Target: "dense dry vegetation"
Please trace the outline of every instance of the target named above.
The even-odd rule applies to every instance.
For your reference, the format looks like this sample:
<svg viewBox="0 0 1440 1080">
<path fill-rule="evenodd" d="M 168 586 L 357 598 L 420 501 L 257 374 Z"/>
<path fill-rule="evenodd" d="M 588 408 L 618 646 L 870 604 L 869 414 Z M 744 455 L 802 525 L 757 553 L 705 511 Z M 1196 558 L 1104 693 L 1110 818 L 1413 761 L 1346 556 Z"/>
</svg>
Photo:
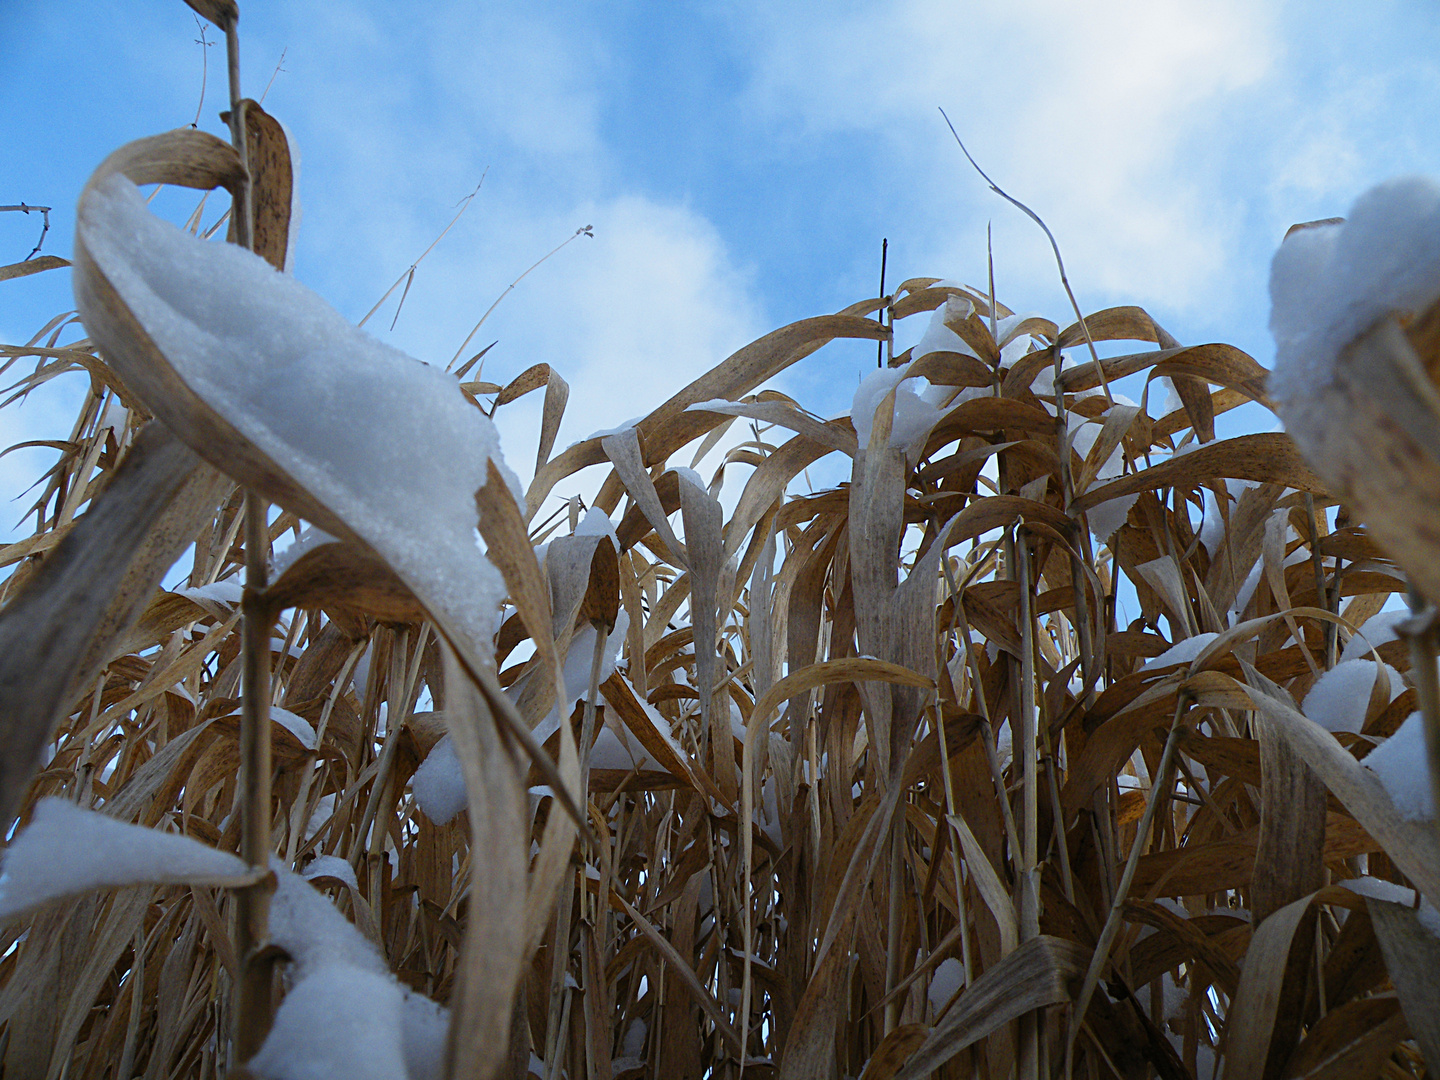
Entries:
<svg viewBox="0 0 1440 1080">
<path fill-rule="evenodd" d="M 1358 734 L 1327 735 L 1296 706 L 1365 620 L 1406 589 L 1405 577 L 1337 505 L 1281 432 L 1217 439 L 1215 417 L 1250 401 L 1268 408 L 1263 368 L 1229 345 L 1181 346 L 1139 308 L 1111 308 L 1069 327 L 1012 314 L 985 291 L 911 279 L 884 297 L 776 330 L 708 372 L 634 426 L 551 454 L 567 394 L 561 374 L 539 364 L 500 386 L 457 370 L 461 390 L 487 414 L 532 391 L 546 394 L 536 471 L 522 506 L 492 483 L 479 497 L 481 530 L 512 594 L 488 654 L 471 668 L 442 620 L 354 537 L 311 550 L 241 614 L 246 492 L 223 473 L 234 447 L 191 443 L 203 465 L 150 419 L 178 406 L 139 394 L 92 339 L 67 341 L 64 318 L 3 353 L 15 401 L 51 378 L 88 379 L 88 394 L 29 510 L 34 534 L 2 550 L 6 811 L 23 823 L 45 795 L 239 853 L 248 809 L 268 825 L 268 850 L 293 870 L 330 855 L 355 870 L 313 878 L 409 988 L 452 1007 L 450 1074 L 649 1077 L 1135 1077 L 1290 1077 L 1422 1077 L 1436 1050 L 1439 945 L 1412 907 L 1339 886 L 1362 874 L 1440 895 L 1435 832 L 1402 816 L 1356 758 L 1418 708 L 1416 688 L 1373 691 Z M 6 1077 L 209 1077 L 228 1071 L 240 982 L 258 970 L 264 991 L 239 1038 L 258 1039 L 285 991 L 284 958 L 236 948 L 236 892 L 205 886 L 141 886 L 71 897 L 0 927 L 0 1030 Z M 938 310 L 970 351 L 930 352 L 907 372 L 964 396 L 914 447 L 891 446 L 896 395 L 881 395 L 867 445 L 848 416 L 824 421 L 765 384 L 838 337 L 885 341 L 895 320 Z M 538 760 L 515 737 L 547 714 L 574 635 L 619 623 L 620 662 L 601 679 L 600 652 L 578 654 L 591 679 Z M 440 826 L 418 807 L 411 781 L 448 726 L 470 783 L 468 812 Z M 259 623 L 274 704 L 306 722 L 246 732 L 241 686 L 246 622 Z M 611 468 L 592 505 L 615 522 L 615 537 L 575 529 L 586 508 L 553 494 L 592 464 Z M 299 534 L 307 504 L 278 485 L 259 552 Z M 284 251 L 285 199 L 256 208 L 257 250 Z M 807 491 L 805 469 L 827 453 L 851 458 L 849 482 Z M 272 742 L 269 792 L 241 776 L 247 737 Z M 749 431 L 697 485 L 688 473 L 736 424 Z M 588 750 L 621 734 L 644 753 L 634 769 Z M 1131 503 L 1113 538 L 1092 536 L 1088 515 Z M 1406 672 L 1423 642 L 1381 644 L 1379 656 Z M 1145 666 L 1178 641 L 1211 634 L 1179 662 Z"/>
</svg>

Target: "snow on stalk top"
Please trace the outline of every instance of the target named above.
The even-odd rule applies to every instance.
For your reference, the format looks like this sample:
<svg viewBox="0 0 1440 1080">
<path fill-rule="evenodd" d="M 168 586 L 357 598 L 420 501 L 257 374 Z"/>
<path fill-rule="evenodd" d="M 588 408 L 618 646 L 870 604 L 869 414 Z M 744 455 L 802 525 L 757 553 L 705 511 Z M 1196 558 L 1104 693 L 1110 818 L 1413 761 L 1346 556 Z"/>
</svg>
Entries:
<svg viewBox="0 0 1440 1080">
<path fill-rule="evenodd" d="M 1328 380 L 1340 351 L 1383 315 L 1393 311 L 1420 312 L 1440 297 L 1440 185 L 1425 177 L 1391 179 L 1359 197 L 1343 225 L 1319 225 L 1296 230 L 1281 244 L 1272 261 L 1270 284 L 1272 307 L 1270 326 L 1277 345 L 1275 369 L 1269 381 L 1270 394 L 1282 404 Z"/>
<path fill-rule="evenodd" d="M 77 240 L 187 386 L 373 548 L 428 601 L 441 605 L 475 642 L 487 640 L 493 613 L 504 593 L 503 581 L 477 545 L 475 492 L 486 480 L 487 461 L 494 458 L 513 490 L 520 485 L 504 465 L 494 424 L 464 398 L 454 377 L 380 342 L 353 326 L 311 290 L 237 245 L 203 242 L 151 214 L 135 184 L 115 174 L 88 187 L 79 207 Z M 77 305 L 86 327 L 106 321 L 83 275 L 77 275 Z"/>
<path fill-rule="evenodd" d="M 7 921 L 46 902 L 100 888 L 139 884 L 200 883 L 242 884 L 251 879 L 249 868 L 238 856 L 206 846 L 188 836 L 141 827 L 80 807 L 59 797 L 47 797 L 36 802 L 31 821 L 15 835 L 5 852 L 0 880 L 0 921 Z"/>
</svg>

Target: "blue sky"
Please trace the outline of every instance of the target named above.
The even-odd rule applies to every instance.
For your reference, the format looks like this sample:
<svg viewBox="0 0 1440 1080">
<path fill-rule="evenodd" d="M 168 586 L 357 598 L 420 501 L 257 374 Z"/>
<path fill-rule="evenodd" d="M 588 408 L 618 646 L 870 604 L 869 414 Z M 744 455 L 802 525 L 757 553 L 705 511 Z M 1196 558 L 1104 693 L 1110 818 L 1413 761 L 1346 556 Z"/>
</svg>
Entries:
<svg viewBox="0 0 1440 1080">
<path fill-rule="evenodd" d="M 286 51 L 265 106 L 289 126 L 302 157 L 296 275 L 357 320 L 432 240 L 488 167 L 484 188 L 460 223 L 422 265 L 393 333 L 393 302 L 369 326 L 418 358 L 446 363 L 481 313 L 517 274 L 583 224 L 596 227 L 534 273 L 496 310 L 478 343 L 499 339 L 485 372 L 500 382 L 538 361 L 554 363 L 573 387 L 559 446 L 643 412 L 765 330 L 875 294 L 881 236 L 890 238 L 890 282 L 924 274 L 984 283 L 986 223 L 993 223 L 998 295 L 1014 308 L 1069 318 L 1045 238 L 971 173 L 936 112 L 943 105 L 987 172 L 1044 216 L 1058 237 L 1081 305 L 1141 304 L 1182 342 L 1231 341 L 1269 365 L 1268 260 L 1289 223 L 1344 213 L 1359 192 L 1396 173 L 1440 173 L 1440 9 L 1433 3 L 1134 2 L 873 0 L 869 3 L 712 2 L 396 3 L 241 0 L 243 89 L 259 95 Z M 74 0 L 0 0 L 0 200 L 55 206 L 45 251 L 68 256 L 75 199 L 91 168 L 123 141 L 190 123 L 202 89 L 197 24 L 181 0 L 104 4 Z M 70 304 L 68 270 L 0 284 L 0 341 L 23 341 Z M 820 413 L 842 412 L 873 351 L 832 347 L 779 383 Z M 0 417 L 3 440 L 68 435 L 67 389 L 62 387 Z M 533 455 L 538 400 L 501 410 L 501 432 L 521 473 Z M 0 263 L 23 258 L 39 233 L 33 217 L 0 214 Z M 211 48 L 202 126 L 218 132 L 225 94 L 223 43 Z M 46 456 L 0 458 L 2 495 Z"/>
</svg>

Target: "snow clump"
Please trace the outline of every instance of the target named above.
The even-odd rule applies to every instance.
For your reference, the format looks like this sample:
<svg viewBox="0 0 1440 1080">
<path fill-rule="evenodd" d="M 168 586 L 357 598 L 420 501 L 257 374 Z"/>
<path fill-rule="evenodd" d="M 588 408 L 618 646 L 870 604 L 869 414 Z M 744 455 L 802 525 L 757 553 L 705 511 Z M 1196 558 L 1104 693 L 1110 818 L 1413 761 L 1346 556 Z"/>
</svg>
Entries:
<svg viewBox="0 0 1440 1080">
<path fill-rule="evenodd" d="M 203 242 L 150 213 L 136 185 L 116 174 L 86 189 L 78 213 L 76 239 L 189 388 L 382 556 L 425 601 L 443 612 L 479 648 L 505 590 L 499 573 L 484 556 L 477 541 L 475 492 L 487 482 L 489 461 L 494 460 L 519 501 L 524 502 L 518 481 L 503 463 L 495 426 L 461 394 L 455 376 L 406 355 L 357 329 L 314 292 L 237 244 Z M 77 275 L 77 308 L 92 334 L 112 321 L 90 289 L 90 274 Z"/>
<path fill-rule="evenodd" d="M 1281 405 L 1307 396 L 1330 379 L 1337 356 L 1352 341 L 1388 312 L 1420 312 L 1440 297 L 1440 184 L 1425 177 L 1389 179 L 1358 198 L 1344 224 L 1313 226 L 1295 231 L 1281 244 L 1272 261 L 1270 284 L 1272 307 L 1270 326 L 1277 345 L 1276 366 L 1269 380 L 1269 392 Z"/>
<path fill-rule="evenodd" d="M 1329 731 L 1359 733 L 1365 719 L 1378 670 L 1382 670 L 1388 699 L 1393 701 L 1405 688 L 1399 672 L 1389 665 L 1366 659 L 1352 659 L 1342 661 L 1321 676 L 1313 685 L 1303 701 L 1302 710 L 1307 717 Z"/>
<path fill-rule="evenodd" d="M 1418 711 L 1410 715 L 1396 732 L 1360 761 L 1378 776 L 1402 817 L 1417 821 L 1435 818 L 1435 806 L 1428 767 L 1423 718 Z"/>
<path fill-rule="evenodd" d="M 212 848 L 187 836 L 134 825 L 97 811 L 84 809 L 63 798 L 49 797 L 37 801 L 30 821 L 9 843 L 0 871 L 0 920 L 11 918 L 46 902 L 100 888 L 143 884 L 221 882 L 241 883 L 250 875 L 246 863 L 235 855 Z"/>
</svg>

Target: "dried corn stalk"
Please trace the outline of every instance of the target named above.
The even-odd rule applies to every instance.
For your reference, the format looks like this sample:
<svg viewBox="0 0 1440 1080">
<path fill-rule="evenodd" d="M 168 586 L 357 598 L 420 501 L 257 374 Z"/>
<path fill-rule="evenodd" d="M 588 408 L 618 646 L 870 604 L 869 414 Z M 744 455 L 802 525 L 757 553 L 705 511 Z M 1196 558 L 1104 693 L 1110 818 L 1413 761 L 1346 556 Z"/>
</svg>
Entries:
<svg viewBox="0 0 1440 1080">
<path fill-rule="evenodd" d="M 566 385 L 550 368 L 463 389 L 475 407 L 547 388 L 536 476 L 521 500 L 491 465 L 477 494 L 477 521 L 508 598 L 497 624 L 415 572 L 426 551 L 399 552 L 187 384 L 174 355 L 89 340 L 5 347 L 6 367 L 34 360 L 14 391 L 84 370 L 92 387 L 34 506 L 35 533 L 3 550 L 7 663 L 58 602 L 54 578 L 77 573 L 107 612 L 142 582 L 136 618 L 92 617 L 85 633 L 23 659 L 54 705 L 25 715 L 31 743 L 4 747 L 0 762 L 22 825 L 47 795 L 237 852 L 239 495 L 222 488 L 162 553 L 194 546 L 174 589 L 107 564 L 99 523 L 155 441 L 143 418 L 156 414 L 214 466 L 280 502 L 271 543 L 318 524 L 343 541 L 306 543 L 274 582 L 272 844 L 283 889 L 303 869 L 381 970 L 314 980 L 304 938 L 288 939 L 289 1001 L 331 984 L 386 997 L 390 971 L 431 1014 L 401 1066 L 412 1076 L 691 1076 L 1041 1076 L 1063 1066 L 1087 1076 L 1233 1077 L 1421 1075 L 1435 1050 L 1436 1006 L 1417 956 L 1430 914 L 1394 902 L 1440 895 L 1440 850 L 1356 754 L 1393 735 L 1415 706 L 1415 689 L 1374 665 L 1351 696 L 1310 692 L 1325 670 L 1364 661 L 1356 632 L 1406 581 L 1363 528 L 1327 513 L 1334 502 L 1283 433 L 1216 439 L 1215 416 L 1265 396 L 1265 371 L 1236 348 L 1179 345 L 1138 308 L 1109 309 L 1067 328 L 1013 314 L 983 293 L 917 278 L 882 298 L 777 330 L 732 356 L 632 427 L 552 453 Z M 102 889 L 9 919 L 0 958 L 0 1020 L 7 1075 L 222 1076 L 238 958 L 230 944 L 231 895 L 202 882 Z M 892 320 L 933 313 L 925 344 L 867 382 L 851 416 L 820 420 L 766 384 L 835 338 L 885 339 Z M 542 520 L 550 495 L 590 464 L 611 469 L 586 517 Z M 684 469 L 737 416 L 756 425 L 709 478 Z M 851 458 L 851 480 L 830 490 L 796 491 L 806 466 L 835 452 Z M 1180 404 L 1152 419 L 1148 388 L 1173 382 Z M 1065 354 L 1089 338 L 1116 355 L 1071 365 Z M 1405 672 L 1406 647 L 1379 640 L 1378 657 Z M 261 1053 L 255 1071 L 284 1076 L 285 1055 Z"/>
</svg>

